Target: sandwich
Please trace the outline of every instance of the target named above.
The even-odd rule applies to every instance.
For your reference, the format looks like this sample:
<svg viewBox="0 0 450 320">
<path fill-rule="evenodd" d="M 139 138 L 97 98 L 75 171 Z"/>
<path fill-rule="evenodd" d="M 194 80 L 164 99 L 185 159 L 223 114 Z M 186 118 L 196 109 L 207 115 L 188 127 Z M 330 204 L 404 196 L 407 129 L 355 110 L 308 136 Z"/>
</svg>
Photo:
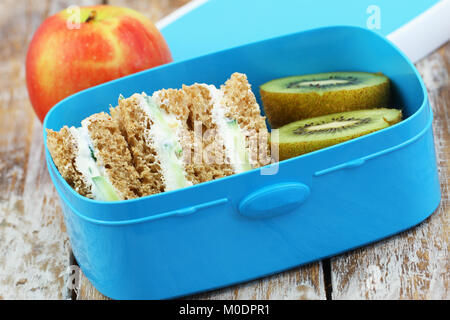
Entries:
<svg viewBox="0 0 450 320">
<path fill-rule="evenodd" d="M 52 130 L 47 130 L 47 146 L 54 162 L 60 173 L 70 186 L 81 195 L 97 200 L 110 201 L 136 198 L 140 196 L 140 185 L 139 176 L 134 166 L 127 142 L 121 133 L 117 122 L 109 115 L 105 113 L 92 114 L 81 122 L 81 127 L 77 128 L 64 126 L 60 131 L 56 132 Z"/>
<path fill-rule="evenodd" d="M 268 133 L 265 121 L 265 117 L 261 116 L 259 105 L 244 74 L 235 73 L 219 88 L 206 84 L 183 85 L 181 89 L 162 89 L 149 95 L 145 93 L 137 93 L 127 98 L 120 96 L 117 107 L 110 107 L 110 116 L 104 113 L 95 115 L 83 120 L 81 128 L 63 128 L 59 132 L 49 131 L 47 141 L 48 147 L 56 166 L 62 175 L 77 192 L 93 199 L 104 200 L 103 194 L 108 192 L 98 193 L 98 179 L 116 194 L 118 199 L 129 199 L 182 188 L 253 169 L 266 164 L 270 161 L 268 146 Z M 109 141 L 112 137 L 101 136 L 103 133 L 96 129 L 99 125 L 93 125 L 98 117 L 115 129 L 107 131 L 109 135 L 114 135 L 114 142 L 107 146 L 106 155 L 98 147 L 106 147 L 97 141 Z M 91 154 L 90 166 L 97 165 L 94 178 L 86 169 L 86 165 L 80 158 L 80 150 L 85 153 L 89 150 Z M 61 159 L 61 154 L 65 154 L 67 159 Z M 89 148 L 79 147 L 80 143 Z M 86 139 L 80 142 L 80 136 Z"/>
</svg>

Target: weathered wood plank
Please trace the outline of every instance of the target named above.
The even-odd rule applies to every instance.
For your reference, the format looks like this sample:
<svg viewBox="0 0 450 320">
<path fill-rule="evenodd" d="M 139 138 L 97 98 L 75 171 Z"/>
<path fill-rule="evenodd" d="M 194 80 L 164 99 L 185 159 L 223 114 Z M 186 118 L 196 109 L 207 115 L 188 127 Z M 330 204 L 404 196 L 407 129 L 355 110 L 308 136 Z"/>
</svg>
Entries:
<svg viewBox="0 0 450 320">
<path fill-rule="evenodd" d="M 321 263 L 314 263 L 303 267 L 288 271 L 265 278 L 234 286 L 187 297 L 185 299 L 202 300 L 280 300 L 286 299 L 293 300 L 326 300 L 324 280 Z M 108 299 L 94 288 L 87 278 L 81 272 L 80 277 L 80 286 L 77 292 L 77 300 L 103 300 Z"/>
<path fill-rule="evenodd" d="M 71 297 L 66 285 L 67 274 L 66 269 L 70 262 L 70 249 L 56 193 L 48 175 L 43 152 L 42 127 L 30 106 L 26 89 L 24 64 L 27 47 L 34 31 L 46 17 L 69 5 L 72 1 L 23 1 L 5 0 L 0 3 L 0 74 L 0 231 L 0 299 L 66 299 Z"/>
<path fill-rule="evenodd" d="M 411 230 L 371 246 L 332 259 L 332 299 L 450 299 L 448 277 L 450 273 L 449 260 L 449 227 L 450 211 L 449 196 L 450 124 L 449 114 L 450 96 L 450 84 L 449 80 L 450 68 L 450 42 L 440 49 L 418 63 L 417 67 L 423 78 L 428 90 L 431 103 L 434 113 L 434 120 L 433 127 L 442 194 L 441 204 L 435 213 L 423 223 Z"/>
<path fill-rule="evenodd" d="M 77 300 L 109 300 L 109 298 L 100 293 L 90 282 L 86 277 L 80 269 L 79 278 L 79 287 L 75 289 L 76 297 Z"/>
<path fill-rule="evenodd" d="M 321 262 L 308 265 L 278 274 L 272 276 L 247 283 L 202 294 L 190 297 L 188 299 L 228 300 L 325 300 L 325 286 Z"/>
</svg>

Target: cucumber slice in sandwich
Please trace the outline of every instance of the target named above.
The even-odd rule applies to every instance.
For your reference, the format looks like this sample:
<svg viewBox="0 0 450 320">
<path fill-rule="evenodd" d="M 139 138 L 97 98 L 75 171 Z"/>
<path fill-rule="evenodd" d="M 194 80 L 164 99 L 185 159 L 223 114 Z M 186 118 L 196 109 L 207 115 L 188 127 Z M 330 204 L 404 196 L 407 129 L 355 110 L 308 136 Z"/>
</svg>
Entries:
<svg viewBox="0 0 450 320">
<path fill-rule="evenodd" d="M 104 177 L 100 176 L 92 177 L 92 181 L 97 191 L 97 198 L 98 200 L 111 201 L 116 201 L 121 200 L 117 193 L 109 181 Z"/>
<path fill-rule="evenodd" d="M 153 142 L 153 147 L 156 151 L 159 158 L 162 171 L 167 191 L 186 187 L 193 184 L 187 180 L 184 170 L 184 166 L 181 158 L 182 152 L 182 148 L 179 140 L 180 138 L 179 128 L 181 128 L 181 122 L 173 115 L 168 113 L 157 105 L 153 99 L 145 93 L 141 95 L 141 106 L 153 124 L 149 130 L 149 133 Z"/>
<path fill-rule="evenodd" d="M 241 172 L 251 170 L 252 166 L 249 161 L 249 156 L 245 144 L 245 137 L 242 132 L 238 124 L 236 118 L 231 120 L 227 121 L 228 130 L 229 132 L 228 134 L 231 138 L 233 151 L 232 152 L 235 158 L 235 163 L 240 167 L 237 171 Z"/>
</svg>

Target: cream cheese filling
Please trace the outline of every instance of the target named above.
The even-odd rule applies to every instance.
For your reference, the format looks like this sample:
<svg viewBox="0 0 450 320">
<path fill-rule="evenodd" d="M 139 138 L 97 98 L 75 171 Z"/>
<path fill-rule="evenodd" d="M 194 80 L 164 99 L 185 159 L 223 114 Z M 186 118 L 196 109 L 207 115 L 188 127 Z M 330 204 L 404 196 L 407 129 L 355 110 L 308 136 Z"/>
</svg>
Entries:
<svg viewBox="0 0 450 320">
<path fill-rule="evenodd" d="M 105 201 L 114 200 L 106 196 L 104 190 L 100 190 L 99 184 L 94 183 L 96 178 L 101 177 L 109 184 L 108 188 L 111 188 L 116 194 L 116 199 L 120 193 L 113 187 L 107 176 L 105 168 L 97 163 L 92 142 L 89 135 L 86 121 L 82 121 L 82 126 L 78 128 L 72 127 L 69 129 L 75 139 L 77 146 L 77 154 L 75 160 L 76 169 L 81 173 L 83 179 L 87 186 L 91 188 L 91 192 L 95 200 L 101 200 Z M 115 198 L 113 194 L 113 198 Z"/>
<path fill-rule="evenodd" d="M 181 123 L 175 115 L 169 114 L 158 106 L 152 97 L 142 93 L 139 97 L 139 106 L 152 121 L 153 123 L 147 133 L 147 138 L 151 143 L 157 154 L 160 164 L 162 172 L 162 178 L 166 187 L 166 191 L 174 190 L 192 185 L 192 182 L 187 180 L 182 157 L 182 147 L 179 141 L 180 137 Z"/>
<path fill-rule="evenodd" d="M 225 108 L 222 102 L 223 98 L 223 91 L 218 89 L 213 85 L 202 84 L 209 89 L 210 95 L 212 102 L 212 119 L 216 124 L 220 135 L 224 141 L 226 155 L 230 162 L 230 164 L 235 172 L 235 174 L 253 169 L 249 161 L 248 152 L 245 145 L 245 137 L 240 128 L 236 120 L 234 119 L 227 118 L 225 114 Z"/>
</svg>

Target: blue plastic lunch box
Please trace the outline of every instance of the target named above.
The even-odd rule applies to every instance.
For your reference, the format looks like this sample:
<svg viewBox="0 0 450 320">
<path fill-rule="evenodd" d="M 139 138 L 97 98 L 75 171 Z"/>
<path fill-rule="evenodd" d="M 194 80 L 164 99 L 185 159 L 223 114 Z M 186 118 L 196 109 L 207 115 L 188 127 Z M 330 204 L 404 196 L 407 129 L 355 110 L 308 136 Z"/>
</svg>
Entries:
<svg viewBox="0 0 450 320">
<path fill-rule="evenodd" d="M 266 81 L 284 76 L 332 71 L 357 71 L 382 72 L 392 80 L 394 107 L 402 107 L 405 120 L 393 126 L 350 141 L 258 169 L 178 190 L 121 202 L 99 202 L 82 197 L 73 190 L 59 174 L 46 147 L 48 169 L 61 200 L 66 225 L 75 257 L 85 275 L 102 294 L 115 299 L 157 299 L 177 297 L 230 285 L 275 273 L 350 250 L 390 236 L 418 224 L 430 215 L 440 203 L 440 192 L 432 131 L 432 113 L 423 82 L 413 64 L 387 40 L 371 31 L 356 27 L 339 26 L 315 29 L 245 45 L 184 61 L 169 64 L 135 74 L 82 91 L 58 103 L 48 114 L 44 123 L 44 141 L 47 128 L 58 130 L 65 125 L 79 126 L 82 119 L 96 112 L 107 111 L 110 104 L 115 105 L 119 94 L 126 96 L 143 91 L 151 93 L 162 88 L 176 88 L 197 82 L 220 85 L 234 72 L 246 73 L 260 103 L 258 87 Z"/>
</svg>

